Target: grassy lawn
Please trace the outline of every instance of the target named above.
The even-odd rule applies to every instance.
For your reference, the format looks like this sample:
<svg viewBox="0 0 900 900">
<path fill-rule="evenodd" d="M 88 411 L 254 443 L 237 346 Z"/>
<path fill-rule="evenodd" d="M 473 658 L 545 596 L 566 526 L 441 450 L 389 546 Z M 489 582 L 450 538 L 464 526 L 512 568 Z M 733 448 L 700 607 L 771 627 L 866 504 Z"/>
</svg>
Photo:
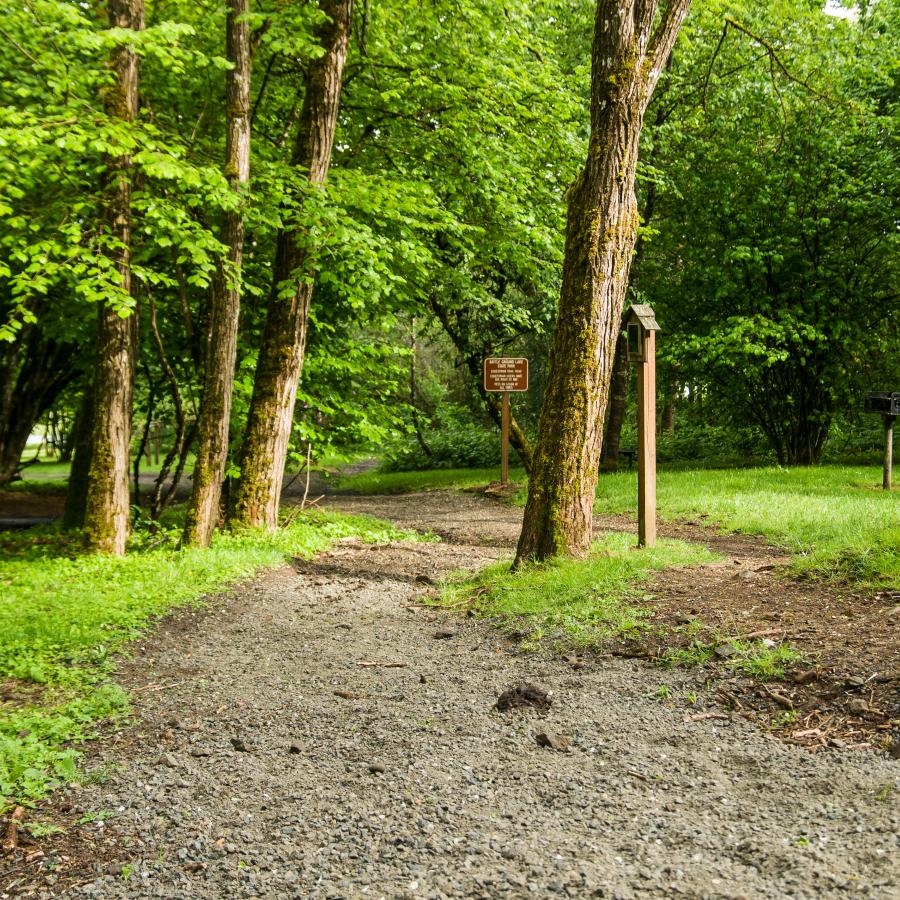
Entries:
<svg viewBox="0 0 900 900">
<path fill-rule="evenodd" d="M 844 577 L 861 585 L 900 587 L 900 492 L 886 494 L 880 490 L 881 469 L 877 467 L 829 465 L 803 468 L 707 469 L 661 469 L 658 474 L 658 512 L 661 520 L 698 519 L 726 530 L 761 535 L 792 553 L 795 572 L 815 577 Z M 418 472 L 369 472 L 339 479 L 340 489 L 362 493 L 397 493 L 441 489 L 461 489 L 483 485 L 500 477 L 497 469 L 443 469 Z M 602 476 L 598 488 L 597 512 L 636 516 L 637 476 L 634 471 Z M 522 483 L 527 480 L 523 470 L 515 469 L 509 474 L 512 481 Z M 524 505 L 525 493 L 522 489 L 514 501 Z"/>
<path fill-rule="evenodd" d="M 461 490 L 472 487 L 485 486 L 493 481 L 499 481 L 500 471 L 499 467 L 482 469 L 438 469 L 415 472 L 380 472 L 376 470 L 341 477 L 336 480 L 337 488 L 342 491 L 365 494 L 391 494 L 433 490 Z M 524 469 L 511 467 L 509 475 L 510 481 L 520 483 L 527 481 Z"/>
<path fill-rule="evenodd" d="M 534 643 L 547 636 L 557 638 L 565 646 L 597 646 L 607 639 L 625 637 L 646 627 L 647 610 L 640 605 L 642 586 L 651 580 L 653 573 L 670 567 L 696 565 L 715 560 L 716 556 L 701 545 L 672 540 L 660 540 L 655 548 L 635 548 L 633 535 L 611 533 L 593 544 L 591 553 L 586 560 L 561 559 L 511 572 L 509 562 L 496 563 L 475 574 L 463 573 L 445 582 L 435 604 L 452 608 L 466 606 L 482 617 L 493 619 L 510 631 L 525 632 L 526 643 Z"/>
<path fill-rule="evenodd" d="M 792 552 L 795 572 L 816 577 L 845 577 L 862 585 L 900 587 L 900 494 L 880 491 L 881 468 L 869 467 L 825 466 L 819 467 L 785 469 L 777 467 L 750 469 L 659 471 L 658 479 L 658 509 L 662 520 L 689 519 L 706 516 L 705 522 L 727 530 L 761 535 Z M 636 515 L 637 484 L 634 472 L 602 477 L 598 489 L 598 511 Z"/>
<path fill-rule="evenodd" d="M 128 695 L 113 681 L 115 655 L 159 617 L 175 607 L 202 602 L 203 597 L 292 556 L 311 556 L 343 537 L 356 536 L 370 543 L 410 536 L 374 519 L 311 511 L 276 533 L 250 531 L 239 535 L 218 535 L 211 550 L 174 550 L 174 542 L 161 548 L 160 535 L 136 534 L 130 554 L 120 559 L 79 554 L 77 540 L 50 529 L 0 534 L 0 683 L 4 699 L 0 701 L 0 811 L 9 803 L 34 801 L 58 783 L 77 779 L 78 742 L 94 737 L 99 723 L 128 713 Z"/>
</svg>

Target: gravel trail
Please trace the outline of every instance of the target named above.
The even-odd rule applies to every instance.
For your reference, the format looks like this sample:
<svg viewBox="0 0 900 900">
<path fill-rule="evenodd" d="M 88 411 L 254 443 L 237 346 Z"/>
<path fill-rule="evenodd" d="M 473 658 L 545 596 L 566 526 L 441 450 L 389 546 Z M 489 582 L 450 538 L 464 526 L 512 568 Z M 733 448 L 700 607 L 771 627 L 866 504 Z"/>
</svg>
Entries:
<svg viewBox="0 0 900 900">
<path fill-rule="evenodd" d="M 575 668 L 565 660 L 521 652 L 489 626 L 415 606 L 423 582 L 456 568 L 480 566 L 509 552 L 518 514 L 478 497 L 423 497 L 344 499 L 338 505 L 441 531 L 447 541 L 369 546 L 347 541 L 316 560 L 283 567 L 218 599 L 207 614 L 175 616 L 131 665 L 131 677 L 150 688 L 140 693 L 139 723 L 102 752 L 118 765 L 107 780 L 75 794 L 79 810 L 112 814 L 95 828 L 115 836 L 118 860 L 104 860 L 96 877 L 66 893 L 76 897 L 250 898 L 486 897 L 895 898 L 900 896 L 900 764 L 871 754 L 809 754 L 773 741 L 738 718 L 690 719 L 683 706 L 655 698 L 662 674 L 633 660 L 597 659 Z M 504 689 L 525 681 L 552 691 L 550 711 L 496 711 L 493 704 Z M 704 690 L 690 673 L 666 672 L 664 679 L 676 694 Z M 568 753 L 538 745 L 540 731 L 570 738 Z"/>
</svg>

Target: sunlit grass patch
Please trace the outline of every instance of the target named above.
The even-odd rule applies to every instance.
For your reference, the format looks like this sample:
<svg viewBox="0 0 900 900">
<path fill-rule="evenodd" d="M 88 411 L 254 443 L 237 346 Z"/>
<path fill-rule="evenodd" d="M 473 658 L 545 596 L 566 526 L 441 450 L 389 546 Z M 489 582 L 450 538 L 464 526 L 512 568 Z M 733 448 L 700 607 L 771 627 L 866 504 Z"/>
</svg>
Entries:
<svg viewBox="0 0 900 900">
<path fill-rule="evenodd" d="M 663 520 L 693 519 L 702 516 L 705 523 L 727 530 L 762 535 L 793 554 L 792 567 L 796 574 L 822 578 L 843 577 L 860 584 L 878 586 L 900 586 L 900 494 L 880 491 L 881 470 L 875 467 L 822 466 L 816 467 L 660 471 L 658 481 L 658 508 Z M 637 484 L 634 472 L 600 477 L 597 508 L 601 512 L 636 515 Z"/>
<path fill-rule="evenodd" d="M 59 782 L 73 780 L 78 752 L 72 745 L 95 735 L 98 723 L 123 714 L 128 710 L 128 696 L 111 680 L 115 654 L 172 608 L 201 602 L 204 597 L 293 556 L 309 557 L 347 536 L 374 543 L 415 536 L 368 517 L 313 511 L 298 515 L 290 525 L 275 532 L 259 530 L 217 535 L 211 549 L 176 549 L 178 523 L 173 520 L 156 535 L 138 530 L 124 558 L 81 554 L 78 540 L 53 529 L 4 534 L 0 551 L 0 677 L 23 687 L 18 698 L 0 703 L 0 811 L 6 802 L 35 800 Z M 40 692 L 26 690 L 29 685 L 40 685 Z"/>
<path fill-rule="evenodd" d="M 436 469 L 424 471 L 388 472 L 370 471 L 352 475 L 337 477 L 336 484 L 339 490 L 356 493 L 375 494 L 390 494 L 434 490 L 460 490 L 487 485 L 500 479 L 500 468 L 486 468 L 484 469 Z M 523 469 L 511 469 L 509 476 L 511 482 L 523 482 L 526 477 Z"/>
<path fill-rule="evenodd" d="M 637 549 L 632 535 L 612 533 L 593 544 L 589 557 L 581 560 L 561 558 L 512 572 L 508 562 L 494 564 L 474 574 L 465 573 L 454 576 L 443 584 L 436 604 L 453 608 L 468 607 L 481 617 L 495 619 L 509 630 L 521 632 L 532 642 L 546 636 L 558 638 L 570 645 L 589 646 L 636 633 L 647 627 L 648 610 L 640 604 L 642 586 L 651 579 L 653 573 L 670 567 L 698 565 L 716 559 L 715 555 L 700 545 L 671 540 L 661 540 L 656 547 Z"/>
</svg>

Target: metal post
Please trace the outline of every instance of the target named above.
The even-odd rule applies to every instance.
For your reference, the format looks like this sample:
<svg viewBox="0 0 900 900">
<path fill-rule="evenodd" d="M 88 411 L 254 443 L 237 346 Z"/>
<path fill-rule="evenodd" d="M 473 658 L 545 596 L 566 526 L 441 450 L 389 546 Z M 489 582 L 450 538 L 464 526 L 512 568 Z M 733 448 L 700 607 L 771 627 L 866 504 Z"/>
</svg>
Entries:
<svg viewBox="0 0 900 900">
<path fill-rule="evenodd" d="M 895 416 L 891 415 L 884 415 L 884 429 L 885 433 L 884 446 L 884 454 L 883 489 L 889 492 L 892 488 L 893 437 L 893 428 Z"/>
<path fill-rule="evenodd" d="M 504 390 L 502 398 L 501 427 L 501 484 L 505 486 L 508 482 L 508 470 L 510 419 L 510 393 Z"/>
<path fill-rule="evenodd" d="M 639 547 L 653 547 L 656 542 L 656 386 L 655 363 L 655 332 L 651 330 L 645 333 L 644 361 L 637 364 L 638 406 L 638 517 Z"/>
</svg>

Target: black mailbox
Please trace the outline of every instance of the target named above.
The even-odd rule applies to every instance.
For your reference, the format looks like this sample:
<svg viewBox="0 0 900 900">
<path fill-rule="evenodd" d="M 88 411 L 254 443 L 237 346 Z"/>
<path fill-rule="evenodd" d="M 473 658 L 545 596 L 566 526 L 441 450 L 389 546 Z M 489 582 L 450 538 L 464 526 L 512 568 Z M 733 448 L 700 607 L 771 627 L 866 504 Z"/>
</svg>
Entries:
<svg viewBox="0 0 900 900">
<path fill-rule="evenodd" d="M 900 392 L 870 392 L 865 395 L 864 408 L 866 412 L 876 413 L 884 415 L 900 416 Z"/>
</svg>

